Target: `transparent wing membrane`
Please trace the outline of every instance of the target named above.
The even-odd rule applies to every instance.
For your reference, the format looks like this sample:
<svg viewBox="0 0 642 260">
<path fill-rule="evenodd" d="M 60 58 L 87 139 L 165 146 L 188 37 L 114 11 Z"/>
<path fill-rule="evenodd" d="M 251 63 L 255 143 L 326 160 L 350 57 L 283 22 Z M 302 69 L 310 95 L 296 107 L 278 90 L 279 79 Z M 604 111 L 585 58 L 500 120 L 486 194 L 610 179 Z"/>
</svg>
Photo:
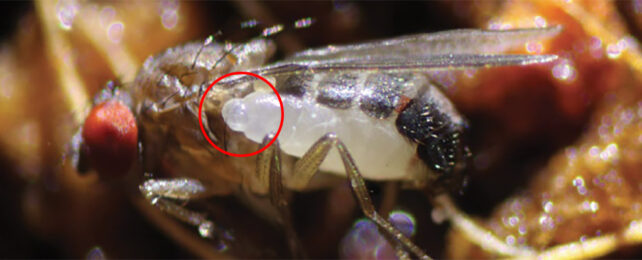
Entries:
<svg viewBox="0 0 642 260">
<path fill-rule="evenodd" d="M 544 40 L 557 34 L 562 30 L 561 26 L 525 29 L 503 30 L 486 30 L 464 29 L 424 34 L 419 34 L 358 44 L 336 46 L 332 46 L 304 51 L 294 55 L 290 60 L 329 60 L 339 58 L 353 57 L 376 56 L 383 54 L 393 53 L 406 56 L 416 55 L 420 56 L 450 54 L 486 54 L 499 53 L 526 43 L 532 41 Z"/>
<path fill-rule="evenodd" d="M 396 72 L 459 69 L 515 65 L 524 65 L 549 62 L 557 59 L 557 55 L 517 55 L 495 54 L 531 41 L 543 40 L 557 34 L 562 30 L 560 26 L 546 28 L 503 30 L 486 30 L 464 29 L 425 34 L 419 34 L 357 44 L 336 46 L 332 46 L 300 52 L 281 62 L 248 71 L 263 76 L 276 76 L 306 72 L 351 71 L 376 72 Z M 239 75 L 235 77 L 229 77 L 219 83 L 231 85 L 253 80 L 255 77 Z"/>
<path fill-rule="evenodd" d="M 403 72 L 437 70 L 463 69 L 474 68 L 544 63 L 552 61 L 559 57 L 556 55 L 488 55 L 466 54 L 448 54 L 446 55 L 436 55 L 404 57 L 397 55 L 385 55 L 365 57 L 359 57 L 339 58 L 330 60 L 298 61 L 287 61 L 277 63 L 248 71 L 263 76 L 276 76 L 301 73 L 306 72 L 353 71 L 370 72 Z M 255 77 L 243 75 L 226 78 L 220 82 L 221 84 L 232 85 L 257 79 Z"/>
</svg>

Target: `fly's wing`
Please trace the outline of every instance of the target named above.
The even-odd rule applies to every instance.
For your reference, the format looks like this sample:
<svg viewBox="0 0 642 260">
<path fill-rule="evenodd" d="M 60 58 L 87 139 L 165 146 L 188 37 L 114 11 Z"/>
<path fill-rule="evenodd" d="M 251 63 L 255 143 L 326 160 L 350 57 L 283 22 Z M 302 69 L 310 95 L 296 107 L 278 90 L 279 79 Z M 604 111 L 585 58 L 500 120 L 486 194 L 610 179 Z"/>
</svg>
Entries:
<svg viewBox="0 0 642 260">
<path fill-rule="evenodd" d="M 544 63 L 557 59 L 557 55 L 522 55 L 488 54 L 486 52 L 500 51 L 522 43 L 555 35 L 560 31 L 560 26 L 540 29 L 523 29 L 503 31 L 459 30 L 430 34 L 407 36 L 392 39 L 360 44 L 335 47 L 331 46 L 320 49 L 305 51 L 298 54 L 287 60 L 248 71 L 263 76 L 276 76 L 307 72 L 356 71 L 369 72 L 411 72 L 437 70 L 459 69 Z M 225 78 L 220 83 L 227 85 L 231 85 L 256 79 L 250 76 L 239 76 Z"/>
<path fill-rule="evenodd" d="M 327 72 L 338 71 L 347 72 L 351 71 L 370 72 L 410 72 L 489 67 L 515 65 L 524 65 L 551 62 L 559 57 L 556 55 L 487 55 L 465 54 L 451 54 L 445 55 L 414 56 L 403 58 L 396 56 L 384 56 L 344 58 L 332 60 L 314 61 L 286 61 L 247 71 L 262 76 L 279 76 L 309 72 Z M 240 75 L 235 75 L 221 80 L 219 84 L 230 86 L 249 81 L 257 80 L 254 76 Z"/>
<path fill-rule="evenodd" d="M 310 60 L 330 60 L 339 58 L 358 57 L 386 54 L 395 54 L 404 57 L 414 55 L 420 56 L 454 54 L 483 54 L 500 53 L 528 42 L 542 40 L 558 34 L 561 30 L 561 26 L 554 27 L 505 30 L 486 30 L 464 29 L 433 33 L 412 35 L 351 45 L 333 46 L 303 51 L 294 55 L 289 59 L 293 61 Z"/>
<path fill-rule="evenodd" d="M 359 71 L 377 71 L 396 72 L 430 70 L 458 69 L 501 66 L 516 65 L 524 65 L 550 62 L 558 57 L 555 55 L 514 55 L 472 54 L 449 54 L 445 55 L 432 55 L 422 56 L 400 57 L 397 55 L 386 55 L 363 57 L 354 57 L 316 61 L 291 61 L 281 62 L 254 70 L 253 72 L 260 75 L 271 76 L 275 75 L 295 73 L 303 71 L 321 71 L 323 72 L 336 70 Z"/>
</svg>

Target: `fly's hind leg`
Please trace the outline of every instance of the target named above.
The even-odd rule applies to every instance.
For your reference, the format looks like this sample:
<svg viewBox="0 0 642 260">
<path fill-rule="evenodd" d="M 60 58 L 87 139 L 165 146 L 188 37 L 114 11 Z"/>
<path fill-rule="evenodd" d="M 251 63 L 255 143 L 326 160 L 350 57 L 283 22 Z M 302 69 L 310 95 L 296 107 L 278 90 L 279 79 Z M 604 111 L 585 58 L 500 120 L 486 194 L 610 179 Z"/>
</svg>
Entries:
<svg viewBox="0 0 642 260">
<path fill-rule="evenodd" d="M 205 214 L 196 212 L 185 208 L 183 204 L 190 200 L 204 197 L 205 193 L 205 187 L 198 180 L 186 178 L 176 178 L 174 179 L 149 179 L 139 186 L 140 191 L 148 202 L 162 211 L 183 222 L 191 225 L 197 228 L 201 236 L 205 238 L 215 239 L 222 243 L 226 243 L 226 237 L 223 230 L 218 229 L 213 222 L 208 219 Z"/>
<path fill-rule="evenodd" d="M 282 224 L 285 231 L 292 257 L 303 258 L 307 258 L 304 250 L 293 226 L 291 214 L 287 199 L 285 197 L 282 180 L 281 165 L 281 151 L 277 140 L 271 146 L 257 156 L 256 174 L 254 178 L 257 181 L 247 186 L 253 186 L 261 193 L 269 192 L 271 204 L 277 208 L 282 219 Z M 265 146 L 273 139 L 274 135 L 267 135 L 263 141 L 261 147 Z"/>
<path fill-rule="evenodd" d="M 288 182 L 289 187 L 299 190 L 304 189 L 308 184 L 313 175 L 317 172 L 322 161 L 327 157 L 328 153 L 332 147 L 336 147 L 342 159 L 351 188 L 365 216 L 376 224 L 388 241 L 393 245 L 399 245 L 406 251 L 411 253 L 419 258 L 426 259 L 431 259 L 425 253 L 408 238 L 377 212 L 368 193 L 364 180 L 346 147 L 334 133 L 328 133 L 319 139 L 295 164 L 293 174 Z M 272 153 L 264 155 L 257 161 L 260 163 L 257 167 L 257 175 L 258 185 L 262 185 L 262 189 L 269 188 L 270 192 L 277 191 L 271 194 L 273 202 L 277 202 L 278 206 L 283 200 L 280 190 L 281 185 L 279 153 L 278 146 L 270 149 L 272 149 Z M 406 258 L 407 256 L 398 249 L 398 256 Z M 272 159 L 266 158 L 269 155 Z"/>
</svg>

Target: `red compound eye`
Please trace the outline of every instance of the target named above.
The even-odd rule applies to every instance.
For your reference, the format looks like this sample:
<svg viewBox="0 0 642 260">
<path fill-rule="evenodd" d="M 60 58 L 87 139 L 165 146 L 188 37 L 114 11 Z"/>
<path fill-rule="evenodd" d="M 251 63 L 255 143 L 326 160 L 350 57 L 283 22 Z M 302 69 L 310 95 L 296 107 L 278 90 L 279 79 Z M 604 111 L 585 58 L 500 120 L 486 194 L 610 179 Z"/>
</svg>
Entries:
<svg viewBox="0 0 642 260">
<path fill-rule="evenodd" d="M 115 177 L 120 176 L 128 172 L 133 162 L 136 158 L 138 130 L 134 116 L 128 107 L 121 102 L 112 100 L 96 105 L 92 110 L 86 120 L 82 131 L 83 145 L 83 149 L 87 156 L 92 167 L 99 173 L 101 177 Z"/>
</svg>

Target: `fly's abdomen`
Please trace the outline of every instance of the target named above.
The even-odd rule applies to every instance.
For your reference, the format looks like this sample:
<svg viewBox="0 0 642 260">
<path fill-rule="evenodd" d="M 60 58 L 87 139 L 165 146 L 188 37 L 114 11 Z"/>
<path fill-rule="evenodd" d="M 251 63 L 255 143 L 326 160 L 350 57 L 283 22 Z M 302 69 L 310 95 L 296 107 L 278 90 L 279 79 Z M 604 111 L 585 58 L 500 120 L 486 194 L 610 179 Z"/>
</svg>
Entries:
<svg viewBox="0 0 642 260">
<path fill-rule="evenodd" d="M 400 112 L 395 123 L 399 132 L 409 140 L 417 145 L 417 157 L 430 169 L 432 174 L 431 179 L 438 179 L 446 181 L 454 178 L 453 174 L 464 168 L 468 155 L 468 150 L 462 141 L 466 124 L 454 107 L 435 85 L 430 85 L 426 88 L 421 90 L 416 97 L 409 102 Z"/>
<path fill-rule="evenodd" d="M 295 75 L 277 81 L 277 88 L 283 90 L 281 95 L 285 115 L 283 127 L 278 139 L 284 152 L 295 157 L 301 157 L 319 138 L 328 133 L 333 132 L 344 142 L 366 178 L 378 180 L 395 179 L 413 179 L 418 172 L 416 150 L 416 144 L 400 134 L 395 125 L 395 119 L 400 109 L 416 96 L 419 90 L 427 87 L 427 80 L 421 75 L 409 74 L 360 73 L 356 74 L 334 73 L 335 74 Z M 232 99 L 223 106 L 222 114 L 226 123 L 232 130 L 241 132 L 250 140 L 260 143 L 266 135 L 277 131 L 280 118 L 280 109 L 278 100 L 272 92 L 258 91 L 239 99 Z M 333 150 L 321 166 L 322 170 L 341 175 L 346 173 L 337 152 Z"/>
</svg>

